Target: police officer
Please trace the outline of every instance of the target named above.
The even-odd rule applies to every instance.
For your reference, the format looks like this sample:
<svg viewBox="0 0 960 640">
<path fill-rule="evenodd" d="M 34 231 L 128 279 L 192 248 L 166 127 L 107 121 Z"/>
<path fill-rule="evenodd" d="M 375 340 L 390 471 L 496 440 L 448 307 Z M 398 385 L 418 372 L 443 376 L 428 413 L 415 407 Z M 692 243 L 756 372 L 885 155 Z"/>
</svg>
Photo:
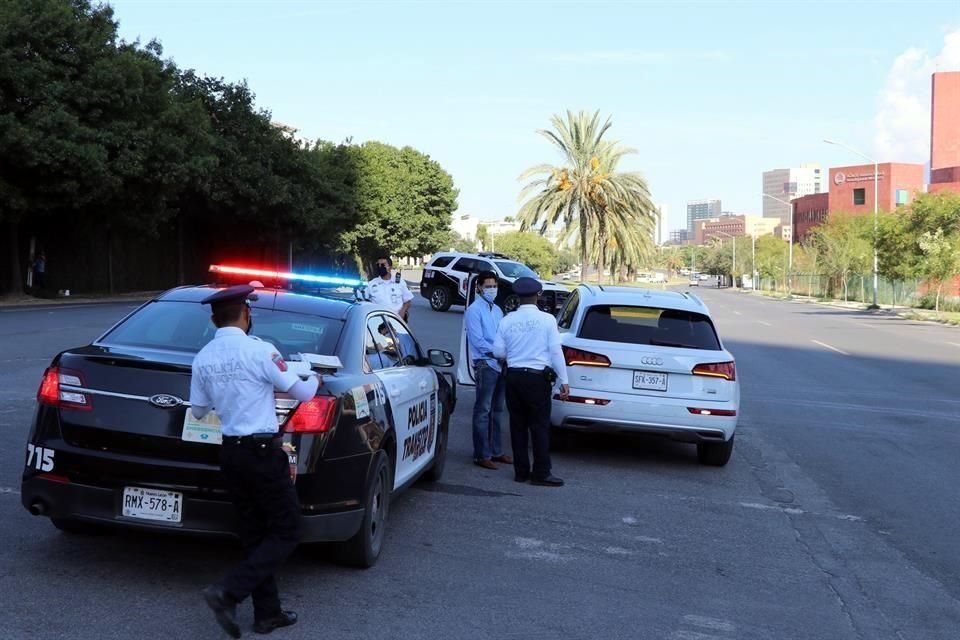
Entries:
<svg viewBox="0 0 960 640">
<path fill-rule="evenodd" d="M 563 486 L 563 481 L 552 474 L 549 445 L 551 398 L 554 382 L 560 382 L 559 396 L 564 399 L 569 395 L 568 378 L 556 321 L 553 316 L 538 309 L 537 302 L 542 286 L 538 280 L 522 276 L 514 282 L 513 289 L 520 302 L 520 307 L 500 322 L 493 345 L 493 353 L 496 358 L 506 361 L 506 402 L 509 415 L 516 481 L 555 487 Z M 528 454 L 528 434 L 533 446 L 533 466 L 531 471 Z"/>
<path fill-rule="evenodd" d="M 406 321 L 408 317 L 408 311 L 413 299 L 413 295 L 398 270 L 395 274 L 391 274 L 393 263 L 391 257 L 381 257 L 376 260 L 377 277 L 367 283 L 367 290 L 371 301 L 391 309 Z"/>
<path fill-rule="evenodd" d="M 248 285 L 238 285 L 214 293 L 201 302 L 211 305 L 213 322 L 217 329 L 214 337 L 196 356 L 193 362 L 190 401 L 194 416 L 201 419 L 214 408 L 222 424 L 221 469 L 239 515 L 239 533 L 246 557 L 219 582 L 204 589 L 203 595 L 221 627 L 234 638 L 241 638 L 241 631 L 236 619 L 236 605 L 252 595 L 254 609 L 254 631 L 264 633 L 297 623 L 296 613 L 282 610 L 274 574 L 299 542 L 301 513 L 286 454 L 282 448 L 275 408 L 274 389 L 289 393 L 300 402 L 312 399 L 319 385 L 319 378 L 313 375 L 304 380 L 290 370 L 275 347 L 249 335 L 252 325 L 251 311 L 247 301 L 255 289 Z"/>
</svg>

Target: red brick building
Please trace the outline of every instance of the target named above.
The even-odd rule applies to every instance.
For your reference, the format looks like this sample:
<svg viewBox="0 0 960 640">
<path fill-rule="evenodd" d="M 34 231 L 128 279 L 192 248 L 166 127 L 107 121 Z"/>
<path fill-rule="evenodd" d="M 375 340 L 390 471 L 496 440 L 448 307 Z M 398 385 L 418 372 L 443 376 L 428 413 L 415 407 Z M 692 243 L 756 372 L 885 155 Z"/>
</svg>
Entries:
<svg viewBox="0 0 960 640">
<path fill-rule="evenodd" d="M 829 178 L 829 213 L 846 212 L 856 214 L 872 214 L 874 210 L 874 164 L 831 168 Z M 899 206 L 909 204 L 917 192 L 923 192 L 925 185 L 924 167 L 920 164 L 892 163 L 882 163 L 877 166 L 879 176 L 877 186 L 878 207 L 880 211 L 894 211 Z"/>
<path fill-rule="evenodd" d="M 949 191 L 960 192 L 960 71 L 933 73 L 932 80 L 931 120 L 931 148 L 930 163 L 931 171 L 929 192 Z"/>
<path fill-rule="evenodd" d="M 794 219 L 793 242 L 803 242 L 813 229 L 826 221 L 830 211 L 829 193 L 825 192 L 803 196 L 792 201 L 794 209 Z"/>
</svg>

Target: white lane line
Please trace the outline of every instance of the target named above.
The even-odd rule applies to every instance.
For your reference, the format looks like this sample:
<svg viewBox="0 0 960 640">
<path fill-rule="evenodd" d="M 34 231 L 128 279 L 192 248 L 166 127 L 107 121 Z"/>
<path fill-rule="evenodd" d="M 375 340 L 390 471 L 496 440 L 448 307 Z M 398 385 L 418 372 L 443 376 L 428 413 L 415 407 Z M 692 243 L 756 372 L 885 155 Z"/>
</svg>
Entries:
<svg viewBox="0 0 960 640">
<path fill-rule="evenodd" d="M 811 342 L 828 349 L 843 355 L 849 356 L 850 354 L 842 350 L 820 341 L 813 339 Z"/>
<path fill-rule="evenodd" d="M 20 495 L 20 491 L 16 489 L 8 487 L 0 487 L 0 495 L 5 494 Z"/>
<path fill-rule="evenodd" d="M 737 315 L 742 315 L 742 313 L 738 311 L 734 310 L 733 313 Z"/>
<path fill-rule="evenodd" d="M 757 322 L 766 326 L 768 326 L 772 327 L 773 325 L 770 323 L 765 321 L 759 320 Z"/>
<path fill-rule="evenodd" d="M 948 344 L 949 344 L 956 347 L 960 348 L 960 343 L 952 342 L 948 342 Z"/>
</svg>

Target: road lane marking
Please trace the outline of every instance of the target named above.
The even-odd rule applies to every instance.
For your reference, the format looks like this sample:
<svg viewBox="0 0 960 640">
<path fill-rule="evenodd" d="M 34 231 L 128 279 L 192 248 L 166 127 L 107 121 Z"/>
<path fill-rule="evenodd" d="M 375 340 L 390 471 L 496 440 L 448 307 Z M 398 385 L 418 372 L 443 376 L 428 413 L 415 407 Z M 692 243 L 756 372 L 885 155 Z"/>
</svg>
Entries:
<svg viewBox="0 0 960 640">
<path fill-rule="evenodd" d="M 949 344 L 956 347 L 960 348 L 960 343 L 950 342 L 947 343 Z"/>
<path fill-rule="evenodd" d="M 0 495 L 5 494 L 20 495 L 20 491 L 16 489 L 8 487 L 0 487 Z"/>
<path fill-rule="evenodd" d="M 766 326 L 770 326 L 770 327 L 774 326 L 772 324 L 765 321 L 759 320 L 757 322 Z"/>
<path fill-rule="evenodd" d="M 849 356 L 850 354 L 842 350 L 820 341 L 813 339 L 812 338 L 811 342 L 828 349 L 843 355 Z"/>
<path fill-rule="evenodd" d="M 737 315 L 742 315 L 742 313 L 738 311 L 734 310 L 733 313 Z"/>
</svg>

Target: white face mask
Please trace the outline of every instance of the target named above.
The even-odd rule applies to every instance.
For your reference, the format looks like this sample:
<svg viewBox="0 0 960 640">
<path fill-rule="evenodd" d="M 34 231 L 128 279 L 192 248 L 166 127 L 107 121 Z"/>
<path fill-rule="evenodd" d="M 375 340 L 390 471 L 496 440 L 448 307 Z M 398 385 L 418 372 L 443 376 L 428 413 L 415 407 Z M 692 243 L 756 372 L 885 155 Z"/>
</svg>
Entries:
<svg viewBox="0 0 960 640">
<path fill-rule="evenodd" d="M 498 295 L 498 288 L 486 288 L 481 291 L 481 297 L 489 303 L 493 303 Z"/>
</svg>

